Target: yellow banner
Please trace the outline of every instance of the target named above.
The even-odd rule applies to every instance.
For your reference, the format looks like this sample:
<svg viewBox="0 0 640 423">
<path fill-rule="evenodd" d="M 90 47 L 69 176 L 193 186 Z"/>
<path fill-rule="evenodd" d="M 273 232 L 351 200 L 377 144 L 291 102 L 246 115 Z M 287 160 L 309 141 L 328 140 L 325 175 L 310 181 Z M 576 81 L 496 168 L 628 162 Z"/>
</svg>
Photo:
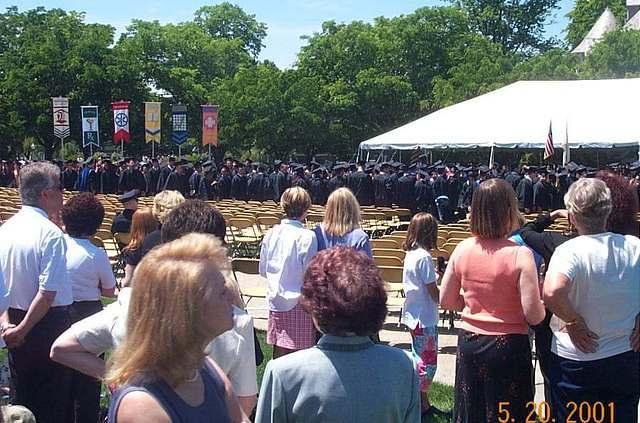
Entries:
<svg viewBox="0 0 640 423">
<path fill-rule="evenodd" d="M 153 142 L 160 143 L 161 137 L 161 102 L 145 102 L 145 139 L 146 143 Z"/>
</svg>

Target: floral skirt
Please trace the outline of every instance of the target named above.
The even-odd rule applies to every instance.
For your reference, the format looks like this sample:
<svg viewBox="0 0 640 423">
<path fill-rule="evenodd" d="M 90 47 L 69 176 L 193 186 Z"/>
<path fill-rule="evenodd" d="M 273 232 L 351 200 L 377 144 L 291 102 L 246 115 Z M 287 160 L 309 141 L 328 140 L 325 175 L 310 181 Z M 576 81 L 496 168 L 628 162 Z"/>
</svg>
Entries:
<svg viewBox="0 0 640 423">
<path fill-rule="evenodd" d="M 454 419 L 455 423 L 497 422 L 499 418 L 505 419 L 505 412 L 509 414 L 509 421 L 524 422 L 532 408 L 527 409 L 527 403 L 534 400 L 534 384 L 530 344 L 528 335 L 515 334 L 503 335 L 482 335 L 460 330 L 458 340 L 458 347 L 456 365 Z"/>
<path fill-rule="evenodd" d="M 434 378 L 437 367 L 438 337 L 437 326 L 423 327 L 418 326 L 410 331 L 412 339 L 412 356 L 419 379 L 420 393 L 427 393 Z"/>
</svg>

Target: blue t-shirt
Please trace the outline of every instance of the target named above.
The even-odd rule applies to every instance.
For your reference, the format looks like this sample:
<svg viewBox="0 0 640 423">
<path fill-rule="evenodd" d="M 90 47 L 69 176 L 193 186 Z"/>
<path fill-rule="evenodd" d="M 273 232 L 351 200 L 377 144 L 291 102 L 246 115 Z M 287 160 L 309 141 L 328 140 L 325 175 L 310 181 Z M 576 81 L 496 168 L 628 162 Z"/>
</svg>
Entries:
<svg viewBox="0 0 640 423">
<path fill-rule="evenodd" d="M 372 259 L 372 252 L 369 240 L 369 236 L 361 229 L 355 229 L 345 235 L 338 237 L 328 235 L 321 224 L 318 224 L 314 230 L 318 243 L 318 251 L 336 246 L 345 246 L 353 248 L 358 251 L 365 252 Z"/>
</svg>

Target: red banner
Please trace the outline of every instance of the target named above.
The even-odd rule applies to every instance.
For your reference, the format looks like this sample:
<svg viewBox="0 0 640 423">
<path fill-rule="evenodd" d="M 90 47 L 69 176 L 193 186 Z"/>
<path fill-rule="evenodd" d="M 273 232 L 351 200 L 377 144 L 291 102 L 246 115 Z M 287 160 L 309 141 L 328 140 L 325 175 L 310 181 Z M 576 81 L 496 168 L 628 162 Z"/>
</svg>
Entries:
<svg viewBox="0 0 640 423">
<path fill-rule="evenodd" d="M 218 146 L 218 105 L 202 105 L 202 145 L 209 145 Z"/>
<path fill-rule="evenodd" d="M 113 140 L 115 144 L 119 143 L 123 141 L 129 143 L 130 141 L 129 119 L 129 115 L 128 110 L 129 101 L 117 101 L 112 103 L 113 114 L 114 124 L 114 131 Z"/>
</svg>

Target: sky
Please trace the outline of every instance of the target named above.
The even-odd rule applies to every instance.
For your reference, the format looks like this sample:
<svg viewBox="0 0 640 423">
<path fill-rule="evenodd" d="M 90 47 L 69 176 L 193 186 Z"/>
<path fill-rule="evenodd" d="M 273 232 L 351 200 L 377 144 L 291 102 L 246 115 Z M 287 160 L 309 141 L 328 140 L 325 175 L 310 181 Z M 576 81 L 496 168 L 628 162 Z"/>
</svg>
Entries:
<svg viewBox="0 0 640 423">
<path fill-rule="evenodd" d="M 296 55 L 305 41 L 299 38 L 304 35 L 310 35 L 321 30 L 322 22 L 330 20 L 346 23 L 357 20 L 371 22 L 378 16 L 392 17 L 404 14 L 410 14 L 419 7 L 446 5 L 444 1 L 426 0 L 276 0 L 229 0 L 242 8 L 247 14 L 254 14 L 258 21 L 266 23 L 268 28 L 260 58 L 274 61 L 279 68 L 289 68 L 296 62 Z M 69 10 L 84 11 L 86 15 L 86 22 L 110 24 L 116 28 L 116 36 L 123 31 L 132 19 L 157 20 L 163 23 L 177 23 L 191 20 L 195 11 L 203 5 L 220 3 L 222 1 L 189 0 L 40 0 L 0 0 L 2 9 L 10 5 L 17 5 L 21 11 L 39 6 Z M 556 10 L 546 26 L 547 35 L 563 38 L 567 22 L 566 14 L 572 9 L 575 0 L 559 0 L 560 9 Z"/>
</svg>

